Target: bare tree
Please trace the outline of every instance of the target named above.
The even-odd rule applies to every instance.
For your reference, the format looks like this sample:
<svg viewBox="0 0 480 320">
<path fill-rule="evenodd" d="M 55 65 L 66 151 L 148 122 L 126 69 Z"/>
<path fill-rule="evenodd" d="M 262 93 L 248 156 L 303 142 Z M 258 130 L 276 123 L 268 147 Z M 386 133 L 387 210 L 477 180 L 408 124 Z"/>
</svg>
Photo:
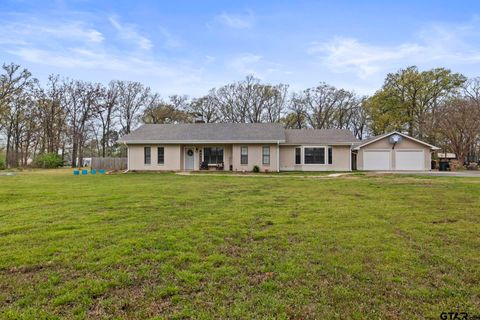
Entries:
<svg viewBox="0 0 480 320">
<path fill-rule="evenodd" d="M 101 149 L 101 153 L 102 157 L 108 156 L 111 154 L 110 145 L 111 132 L 114 124 L 114 116 L 118 109 L 118 101 L 120 93 L 120 86 L 118 81 L 111 81 L 107 87 L 100 87 L 99 98 L 97 102 L 95 117 L 100 121 L 101 129 L 100 139 Z"/>
<path fill-rule="evenodd" d="M 442 138 L 442 143 L 445 149 L 449 150 L 455 153 L 458 159 L 463 163 L 467 154 L 471 151 L 473 146 L 477 143 L 480 135 L 480 105 L 474 101 L 469 99 L 456 99 L 451 102 L 444 105 L 440 110 L 440 114 L 438 128 L 437 130 Z"/>
<path fill-rule="evenodd" d="M 222 87 L 216 91 L 211 91 L 211 94 L 215 92 L 215 102 L 222 116 L 222 120 L 226 122 L 240 123 L 279 122 L 284 112 L 285 100 L 288 86 L 281 84 L 275 86 L 263 84 L 257 79 L 252 76 L 248 76 L 245 80 L 227 85 Z"/>
<path fill-rule="evenodd" d="M 480 104 L 480 77 L 476 77 L 468 80 L 464 83 L 462 94 L 467 98 L 475 101 Z"/>
<path fill-rule="evenodd" d="M 221 116 L 218 103 L 216 96 L 216 90 L 212 89 L 207 95 L 197 99 L 195 99 L 189 104 L 188 108 L 189 112 L 196 116 L 200 116 L 205 123 L 212 123 L 221 121 Z"/>
<path fill-rule="evenodd" d="M 31 110 L 33 107 L 33 96 L 34 89 L 38 82 L 27 69 L 20 69 L 20 65 L 12 64 L 5 64 L 2 66 L 3 72 L 0 76 L 0 130 L 4 131 L 6 138 L 6 154 L 7 166 L 11 167 L 20 165 L 18 161 L 25 158 L 19 154 L 22 149 L 22 135 L 25 129 L 25 120 L 32 115 Z"/>
<path fill-rule="evenodd" d="M 283 121 L 286 128 L 291 129 L 302 129 L 307 128 L 307 113 L 305 105 L 300 94 L 293 93 L 289 101 L 288 113 Z"/>
<path fill-rule="evenodd" d="M 35 151 L 42 153 L 58 153 L 61 148 L 63 153 L 63 140 L 65 139 L 66 123 L 66 119 L 67 113 L 62 102 L 63 102 L 64 86 L 58 75 L 50 75 L 47 82 L 46 88 L 40 90 L 37 102 L 38 112 L 38 119 L 41 125 L 38 139 Z"/>
<path fill-rule="evenodd" d="M 185 110 L 187 107 L 186 96 L 182 97 L 178 96 L 170 96 L 168 102 L 162 100 L 158 94 L 154 94 L 149 97 L 148 101 L 147 106 L 144 111 L 142 117 L 142 122 L 150 124 L 157 124 L 180 123 L 187 123 L 192 121 L 192 116 Z"/>
<path fill-rule="evenodd" d="M 122 128 L 122 134 L 129 134 L 136 124 L 143 108 L 145 107 L 150 94 L 150 88 L 145 86 L 137 82 L 119 81 L 117 82 L 118 88 L 118 116 L 120 124 Z"/>
<path fill-rule="evenodd" d="M 89 121 L 96 112 L 96 108 L 99 104 L 98 100 L 101 98 L 101 86 L 98 84 L 93 84 L 81 81 L 71 81 L 65 84 L 65 97 L 64 101 L 68 114 L 68 121 L 72 145 L 71 162 L 72 167 L 81 166 L 83 162 L 83 158 L 84 144 L 87 139 Z"/>
</svg>

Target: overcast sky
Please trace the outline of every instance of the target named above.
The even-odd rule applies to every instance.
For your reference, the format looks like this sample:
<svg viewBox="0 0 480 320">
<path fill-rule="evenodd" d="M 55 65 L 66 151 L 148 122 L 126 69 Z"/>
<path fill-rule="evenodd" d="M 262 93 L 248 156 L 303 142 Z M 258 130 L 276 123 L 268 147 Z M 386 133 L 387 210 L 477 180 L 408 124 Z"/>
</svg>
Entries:
<svg viewBox="0 0 480 320">
<path fill-rule="evenodd" d="M 294 91 L 313 86 L 322 81 L 363 94 L 370 94 L 380 87 L 386 74 L 409 65 L 416 65 L 421 68 L 446 67 L 470 77 L 480 76 L 480 1 L 301 1 L 198 1 L 126 1 L 76 0 L 68 1 L 0 0 L 0 62 L 15 62 L 30 69 L 42 82 L 51 72 L 73 78 L 106 83 L 112 79 L 141 81 L 164 96 L 175 93 L 197 96 L 204 94 L 210 89 L 252 74 L 269 83 L 288 83 Z"/>
</svg>

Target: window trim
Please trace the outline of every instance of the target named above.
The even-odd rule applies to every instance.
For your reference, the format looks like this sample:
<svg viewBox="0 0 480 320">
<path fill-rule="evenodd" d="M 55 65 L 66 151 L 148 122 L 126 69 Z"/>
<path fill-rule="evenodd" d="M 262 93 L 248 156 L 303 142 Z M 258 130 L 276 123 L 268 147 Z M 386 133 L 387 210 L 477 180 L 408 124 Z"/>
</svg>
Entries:
<svg viewBox="0 0 480 320">
<path fill-rule="evenodd" d="M 333 165 L 333 146 L 327 146 L 327 157 L 326 161 L 328 165 Z M 331 158 L 330 155 L 330 150 L 331 152 Z"/>
<path fill-rule="evenodd" d="M 302 159 L 302 165 L 313 166 L 327 166 L 331 164 L 328 164 L 328 153 L 327 155 L 328 150 L 328 146 L 323 145 L 323 146 L 306 145 L 302 145 L 302 156 L 301 161 Z M 325 163 L 321 164 L 308 164 L 304 162 L 305 154 L 305 148 L 323 148 L 325 153 Z M 332 151 L 333 152 L 333 148 Z M 331 154 L 333 155 L 333 153 Z"/>
<path fill-rule="evenodd" d="M 265 145 L 267 146 L 262 146 L 262 165 L 264 165 L 269 166 L 271 162 L 271 149 L 269 145 Z M 268 155 L 266 154 L 265 153 L 266 147 L 268 150 Z M 268 162 L 265 162 L 265 157 L 268 157 Z"/>
<path fill-rule="evenodd" d="M 303 147 L 301 146 L 299 146 L 294 148 L 294 165 L 301 165 L 303 164 L 303 160 L 302 156 L 303 152 Z M 297 163 L 297 156 L 296 152 L 298 148 L 300 151 L 300 163 Z"/>
<path fill-rule="evenodd" d="M 143 150 L 144 152 L 144 165 L 151 165 L 152 159 L 151 146 L 144 146 Z M 148 147 L 149 153 L 149 161 L 147 164 L 147 156 L 145 155 L 147 155 L 146 151 Z"/>
<path fill-rule="evenodd" d="M 161 165 L 161 166 L 165 165 L 165 147 L 163 146 L 157 146 L 157 165 Z M 163 149 L 163 161 L 161 164 L 159 161 L 159 150 L 162 149 Z"/>
<path fill-rule="evenodd" d="M 202 162 L 205 162 L 205 149 L 210 148 L 222 149 L 222 159 L 224 164 L 225 162 L 225 146 L 221 145 L 217 146 L 203 146 L 202 150 L 202 154 L 201 156 Z M 216 162 L 216 163 L 213 164 L 218 164 L 222 162 Z"/>
<path fill-rule="evenodd" d="M 248 146 L 240 146 L 240 165 L 248 165 Z M 244 164 L 242 160 L 243 160 L 243 156 L 247 157 L 246 158 L 246 162 Z M 244 155 L 242 154 L 244 147 L 246 151 L 246 154 Z"/>
</svg>

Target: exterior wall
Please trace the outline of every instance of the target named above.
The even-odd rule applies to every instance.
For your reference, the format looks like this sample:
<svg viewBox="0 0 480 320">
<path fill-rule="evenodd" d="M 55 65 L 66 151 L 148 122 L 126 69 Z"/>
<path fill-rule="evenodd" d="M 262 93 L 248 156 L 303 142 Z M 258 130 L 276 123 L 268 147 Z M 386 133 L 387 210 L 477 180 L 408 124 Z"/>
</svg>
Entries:
<svg viewBox="0 0 480 320">
<path fill-rule="evenodd" d="M 265 171 L 277 172 L 277 147 L 279 154 L 280 162 L 279 160 L 280 171 L 290 171 L 294 170 L 303 171 L 351 171 L 350 159 L 351 155 L 350 146 L 333 146 L 333 160 L 331 165 L 327 164 L 323 165 L 295 165 L 295 146 L 281 146 L 279 147 L 275 144 L 250 144 L 246 145 L 242 144 L 229 145 L 190 145 L 128 145 L 128 166 L 129 170 L 147 171 L 175 171 L 184 170 L 185 152 L 186 148 L 193 147 L 195 151 L 195 159 L 194 170 L 199 170 L 201 161 L 203 161 L 203 148 L 207 146 L 224 146 L 224 170 L 228 171 L 231 164 L 233 171 L 252 171 L 254 165 L 258 165 L 263 173 Z M 240 164 L 240 154 L 241 146 L 248 146 L 248 164 L 244 165 Z M 270 146 L 270 164 L 262 164 L 262 148 L 267 145 Z M 157 146 L 164 146 L 164 151 L 165 162 L 162 166 L 157 164 Z M 144 147 L 151 146 L 151 165 L 144 165 Z M 209 170 L 215 170 L 214 167 Z"/>
<path fill-rule="evenodd" d="M 181 170 L 181 145 L 129 145 L 128 148 L 128 170 L 149 171 L 174 171 Z M 159 146 L 164 147 L 164 164 L 162 165 L 157 164 L 157 147 Z M 151 147 L 151 164 L 144 164 L 144 147 L 149 147 L 147 146 Z"/>
<path fill-rule="evenodd" d="M 255 164 L 260 167 L 260 171 L 263 172 L 267 170 L 271 172 L 277 172 L 277 144 L 234 144 L 232 150 L 232 161 L 233 171 L 252 171 Z M 241 164 L 241 158 L 240 154 L 242 146 L 248 146 L 248 164 L 245 165 Z M 263 146 L 270 146 L 270 164 L 262 164 L 263 153 Z"/>
<path fill-rule="evenodd" d="M 308 147 L 308 145 L 303 146 L 280 146 L 280 170 L 283 171 L 351 171 L 351 153 L 350 146 L 332 146 L 332 164 L 302 164 L 299 165 L 295 164 L 295 147 L 302 147 L 302 153 L 301 157 L 303 162 L 303 147 Z"/>
<path fill-rule="evenodd" d="M 394 150 L 419 150 L 420 149 L 424 151 L 425 158 L 424 165 L 425 170 L 430 170 L 431 166 L 431 152 L 429 147 L 415 141 L 405 138 L 399 144 L 395 145 L 395 149 L 392 151 L 392 144 L 389 143 L 389 136 L 386 137 L 363 147 L 358 151 L 357 160 L 357 166 L 358 170 L 363 170 L 364 167 L 363 162 L 363 155 L 365 150 L 390 150 L 391 162 L 390 167 L 395 171 L 395 154 Z"/>
</svg>

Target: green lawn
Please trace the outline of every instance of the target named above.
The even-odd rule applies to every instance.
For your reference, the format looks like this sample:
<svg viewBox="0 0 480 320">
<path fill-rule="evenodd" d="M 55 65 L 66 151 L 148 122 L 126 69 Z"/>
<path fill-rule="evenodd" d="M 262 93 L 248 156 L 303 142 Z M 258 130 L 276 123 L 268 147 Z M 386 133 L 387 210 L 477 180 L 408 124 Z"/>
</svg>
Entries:
<svg viewBox="0 0 480 320">
<path fill-rule="evenodd" d="M 0 318 L 13 319 L 191 318 L 214 319 L 236 318 L 347 319 L 382 319 L 439 318 L 440 312 L 459 311 L 480 314 L 480 179 L 474 178 L 345 175 L 339 178 L 283 176 L 249 177 L 205 175 L 201 176 L 180 176 L 172 174 L 132 174 L 74 177 L 70 171 L 52 171 L 22 172 L 14 176 L 0 176 Z"/>
</svg>

